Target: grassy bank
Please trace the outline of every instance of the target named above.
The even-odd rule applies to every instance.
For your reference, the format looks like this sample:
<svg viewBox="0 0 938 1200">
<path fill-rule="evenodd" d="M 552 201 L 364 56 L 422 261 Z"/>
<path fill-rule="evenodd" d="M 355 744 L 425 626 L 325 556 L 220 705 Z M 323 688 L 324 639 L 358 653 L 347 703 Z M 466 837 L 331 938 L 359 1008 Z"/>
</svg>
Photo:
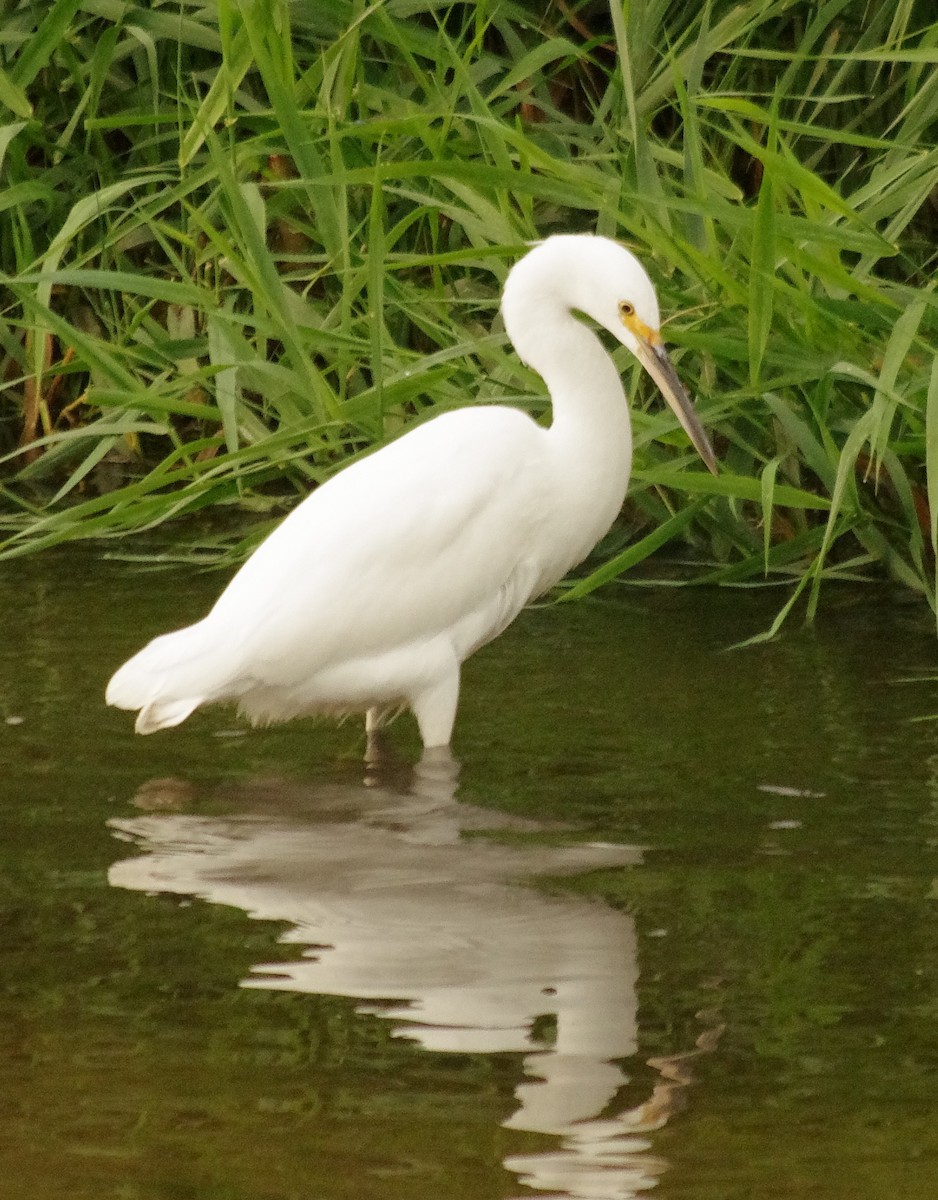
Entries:
<svg viewBox="0 0 938 1200">
<path fill-rule="evenodd" d="M 938 465 L 938 327 L 932 281 L 938 230 L 938 30 L 927 4 L 796 3 L 630 4 L 440 4 L 221 0 L 203 5 L 63 0 L 14 4 L 2 28 L 0 247 L 0 529 L 5 557 L 82 537 L 119 538 L 160 526 L 177 554 L 240 556 L 291 503 L 349 459 L 434 411 L 476 400 L 547 410 L 539 381 L 522 372 L 495 320 L 500 282 L 527 241 L 557 229 L 593 229 L 633 244 L 657 280 L 678 370 L 697 396 L 725 469 L 709 478 L 638 370 L 621 358 L 634 398 L 636 473 L 624 519 L 578 594 L 669 544 L 672 577 L 734 584 L 780 583 L 813 606 L 823 578 L 892 576 L 934 603 Z"/>
</svg>

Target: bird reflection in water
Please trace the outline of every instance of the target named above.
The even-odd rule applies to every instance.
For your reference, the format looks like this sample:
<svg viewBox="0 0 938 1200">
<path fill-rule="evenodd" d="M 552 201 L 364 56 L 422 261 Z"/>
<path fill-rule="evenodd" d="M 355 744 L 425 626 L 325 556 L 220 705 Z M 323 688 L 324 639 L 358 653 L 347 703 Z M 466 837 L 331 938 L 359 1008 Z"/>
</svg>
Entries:
<svg viewBox="0 0 938 1200">
<path fill-rule="evenodd" d="M 241 986 L 343 996 L 359 1000 L 358 1011 L 394 1021 L 398 1032 L 432 1052 L 521 1054 L 525 1078 L 515 1091 L 517 1107 L 503 1124 L 508 1128 L 552 1135 L 560 1141 L 556 1151 L 509 1157 L 504 1164 L 527 1186 L 559 1198 L 631 1198 L 653 1186 L 666 1164 L 651 1153 L 649 1136 L 681 1106 L 692 1057 L 714 1047 L 719 1030 L 710 1029 L 691 1053 L 650 1061 L 661 1077 L 644 1103 L 616 1113 L 614 1100 L 628 1079 L 618 1062 L 637 1053 L 637 935 L 632 917 L 574 894 L 547 894 L 519 882 L 535 876 L 558 876 L 639 864 L 642 852 L 634 846 L 578 843 L 556 846 L 462 836 L 469 832 L 547 828 L 455 801 L 458 765 L 447 750 L 427 751 L 409 781 L 374 742 L 365 784 L 239 784 L 228 798 L 244 811 L 233 817 L 187 815 L 187 785 L 177 780 L 156 780 L 140 789 L 134 803 L 147 814 L 109 822 L 115 834 L 145 852 L 111 866 L 110 884 L 133 890 L 191 895 L 241 909 L 254 918 L 289 923 L 281 941 L 303 948 L 295 962 L 256 965 Z"/>
</svg>

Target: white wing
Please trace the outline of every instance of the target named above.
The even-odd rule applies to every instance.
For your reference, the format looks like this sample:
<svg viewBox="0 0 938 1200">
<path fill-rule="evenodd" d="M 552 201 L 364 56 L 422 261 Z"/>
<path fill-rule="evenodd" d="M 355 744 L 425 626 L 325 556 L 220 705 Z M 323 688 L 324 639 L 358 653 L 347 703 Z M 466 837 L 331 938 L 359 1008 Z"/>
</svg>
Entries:
<svg viewBox="0 0 938 1200">
<path fill-rule="evenodd" d="M 519 410 L 496 407 L 459 410 L 436 418 L 336 475 L 295 509 L 245 563 L 203 622 L 155 639 L 115 673 L 107 689 L 107 703 L 141 711 L 136 726 L 141 733 L 183 721 L 199 704 L 215 699 L 236 699 L 255 689 L 280 693 L 302 687 L 322 670 L 364 663 L 363 677 L 370 680 L 377 659 L 399 652 L 410 667 L 420 661 L 419 649 L 445 634 L 452 640 L 452 654 L 459 660 L 502 630 L 533 594 L 554 581 L 555 572 L 538 553 L 553 505 L 545 432 Z"/>
<path fill-rule="evenodd" d="M 352 659 L 431 637 L 498 601 L 499 595 L 516 591 L 519 575 L 531 580 L 524 594 L 515 599 L 509 621 L 528 598 L 537 581 L 536 556 L 537 531 L 546 519 L 550 493 L 545 474 L 543 432 L 520 410 L 495 408 L 459 410 L 439 417 L 343 471 L 303 502 L 254 553 L 220 598 L 209 619 L 234 639 L 252 676 L 304 674 L 340 659 Z"/>
</svg>

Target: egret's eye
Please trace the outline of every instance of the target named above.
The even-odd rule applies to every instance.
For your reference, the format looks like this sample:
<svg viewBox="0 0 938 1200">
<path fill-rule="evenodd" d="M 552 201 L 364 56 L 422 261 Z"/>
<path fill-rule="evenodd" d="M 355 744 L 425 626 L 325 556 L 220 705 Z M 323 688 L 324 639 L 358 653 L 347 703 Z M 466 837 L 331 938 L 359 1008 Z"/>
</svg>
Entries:
<svg viewBox="0 0 938 1200">
<path fill-rule="evenodd" d="M 618 307 L 619 316 L 624 320 L 635 315 L 635 306 L 630 302 L 624 300 L 619 302 Z"/>
</svg>

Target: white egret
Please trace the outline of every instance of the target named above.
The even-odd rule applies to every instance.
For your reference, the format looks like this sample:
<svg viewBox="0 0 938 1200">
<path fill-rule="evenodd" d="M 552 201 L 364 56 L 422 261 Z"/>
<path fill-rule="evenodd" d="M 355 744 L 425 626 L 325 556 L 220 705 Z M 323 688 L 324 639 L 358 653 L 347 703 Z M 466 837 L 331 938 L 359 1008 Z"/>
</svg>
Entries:
<svg viewBox="0 0 938 1200">
<path fill-rule="evenodd" d="M 625 498 L 632 460 L 631 423 L 619 372 L 597 336 L 576 314 L 585 314 L 629 349 L 655 380 L 709 469 L 716 472 L 714 452 L 662 345 L 657 295 L 645 271 L 631 252 L 612 240 L 592 235 L 555 235 L 534 246 L 510 271 L 501 303 L 506 330 L 520 358 L 543 377 L 551 397 L 553 418 L 545 429 L 520 410 L 505 406 L 469 407 L 439 415 L 338 473 L 292 511 L 244 564 L 203 621 L 155 639 L 117 671 L 107 687 L 106 701 L 122 709 L 139 710 L 135 730 L 142 734 L 177 725 L 204 703 L 231 701 L 256 724 L 308 714 L 364 712 L 369 733 L 402 705 L 413 709 L 426 748 L 449 745 L 457 708 L 461 663 L 504 630 L 530 599 L 545 591 L 582 560 L 612 524 Z"/>
</svg>

